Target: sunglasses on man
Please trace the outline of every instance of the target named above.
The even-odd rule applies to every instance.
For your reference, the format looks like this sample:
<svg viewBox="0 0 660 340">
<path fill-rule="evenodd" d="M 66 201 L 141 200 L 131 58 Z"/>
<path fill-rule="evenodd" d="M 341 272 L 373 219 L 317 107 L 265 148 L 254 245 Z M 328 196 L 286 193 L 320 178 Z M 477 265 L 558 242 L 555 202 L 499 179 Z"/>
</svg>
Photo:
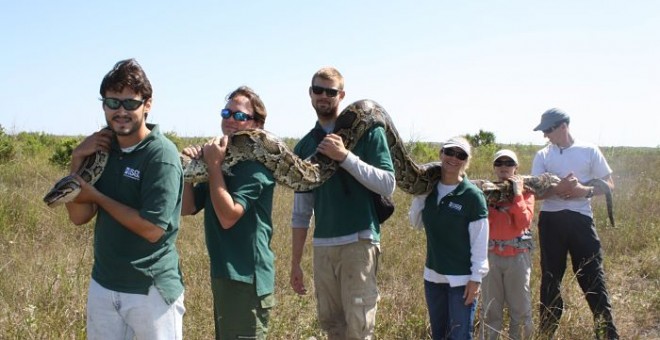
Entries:
<svg viewBox="0 0 660 340">
<path fill-rule="evenodd" d="M 226 108 L 221 110 L 221 117 L 224 119 L 228 119 L 233 116 L 235 121 L 242 121 L 240 122 L 251 120 L 255 118 L 253 116 L 248 114 L 241 111 L 232 111 Z"/>
<path fill-rule="evenodd" d="M 563 122 L 560 123 L 555 125 L 547 129 L 541 131 L 545 134 L 549 134 L 551 133 L 563 124 Z"/>
<path fill-rule="evenodd" d="M 115 110 L 119 109 L 121 107 L 128 111 L 137 110 L 145 101 L 145 99 L 140 100 L 132 99 L 126 99 L 122 100 L 115 98 L 100 98 L 103 104 L 110 109 Z"/>
<path fill-rule="evenodd" d="M 454 157 L 462 161 L 466 160 L 468 158 L 468 154 L 464 152 L 455 150 L 450 148 L 446 148 L 442 149 L 443 154 L 450 157 Z"/>
<path fill-rule="evenodd" d="M 340 90 L 338 89 L 327 88 L 315 85 L 314 84 L 311 88 L 312 92 L 317 95 L 321 95 L 324 91 L 327 97 L 336 97 L 338 94 Z"/>
</svg>

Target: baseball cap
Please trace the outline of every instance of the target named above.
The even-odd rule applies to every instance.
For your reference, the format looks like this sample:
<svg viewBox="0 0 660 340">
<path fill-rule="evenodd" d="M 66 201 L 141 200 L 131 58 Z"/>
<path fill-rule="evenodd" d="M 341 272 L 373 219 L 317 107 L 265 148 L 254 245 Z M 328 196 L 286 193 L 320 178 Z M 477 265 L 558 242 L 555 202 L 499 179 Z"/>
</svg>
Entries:
<svg viewBox="0 0 660 340">
<path fill-rule="evenodd" d="M 543 131 L 553 127 L 563 121 L 570 122 L 570 118 L 563 110 L 556 108 L 552 108 L 542 113 L 541 121 L 539 125 L 535 127 L 533 131 Z"/>
<path fill-rule="evenodd" d="M 500 158 L 501 157 L 508 157 L 512 159 L 517 165 L 518 163 L 518 161 L 517 156 L 514 151 L 507 149 L 503 149 L 495 153 L 493 160 L 493 162 Z"/>
<path fill-rule="evenodd" d="M 443 143 L 442 148 L 448 148 L 457 147 L 459 148 L 468 154 L 468 156 L 471 155 L 471 148 L 469 143 L 465 138 L 461 137 L 453 137 Z"/>
</svg>

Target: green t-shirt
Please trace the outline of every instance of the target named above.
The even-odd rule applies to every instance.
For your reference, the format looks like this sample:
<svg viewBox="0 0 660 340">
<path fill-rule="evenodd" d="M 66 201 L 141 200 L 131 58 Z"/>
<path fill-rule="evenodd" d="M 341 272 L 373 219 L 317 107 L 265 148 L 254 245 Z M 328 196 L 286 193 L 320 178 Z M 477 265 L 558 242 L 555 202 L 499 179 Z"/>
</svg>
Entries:
<svg viewBox="0 0 660 340">
<path fill-rule="evenodd" d="M 176 243 L 179 227 L 183 187 L 183 176 L 181 163 L 176 146 L 160 133 L 158 126 L 147 123 L 151 133 L 136 146 L 132 152 L 126 153 L 122 152 L 115 138 L 112 143 L 107 164 L 99 180 L 95 183 L 95 187 L 105 195 L 121 203 L 139 211 L 140 216 L 162 228 L 165 232 L 159 241 L 152 243 L 125 228 L 100 206 L 97 215 L 94 236 L 94 261 L 92 276 L 101 286 L 114 291 L 138 294 L 148 294 L 149 287 L 153 285 L 157 288 L 167 303 L 171 305 L 184 291 Z"/>
<path fill-rule="evenodd" d="M 231 168 L 232 175 L 224 175 L 227 188 L 235 202 L 241 205 L 245 210 L 244 214 L 233 227 L 226 229 L 222 228 L 213 208 L 209 190 L 208 183 L 201 183 L 195 187 L 195 203 L 197 210 L 204 209 L 204 219 L 206 242 L 211 264 L 211 278 L 224 278 L 256 285 L 257 296 L 274 293 L 275 270 L 274 265 L 274 255 L 270 247 L 273 232 L 271 215 L 275 181 L 271 172 L 260 163 L 255 161 L 244 161 L 238 163 Z"/>
<path fill-rule="evenodd" d="M 315 221 L 314 238 L 329 238 L 349 235 L 363 230 L 370 229 L 376 242 L 380 242 L 380 227 L 370 190 L 365 187 L 346 171 L 340 168 L 335 174 L 319 187 L 314 190 L 314 211 Z M 351 151 L 363 161 L 378 168 L 393 172 L 394 169 L 385 134 L 385 130 L 381 127 L 374 127 L 365 133 Z M 294 152 L 302 158 L 306 158 L 314 153 L 320 141 L 314 134 L 325 134 L 318 123 L 316 127 L 311 131 L 296 145 Z"/>
<path fill-rule="evenodd" d="M 469 223 L 488 217 L 488 212 L 484 194 L 464 176 L 463 181 L 450 193 L 444 196 L 437 205 L 438 193 L 436 188 L 427 196 L 422 214 L 427 240 L 427 251 L 426 266 L 439 274 L 450 275 L 471 275 L 471 251 L 469 231 Z"/>
</svg>

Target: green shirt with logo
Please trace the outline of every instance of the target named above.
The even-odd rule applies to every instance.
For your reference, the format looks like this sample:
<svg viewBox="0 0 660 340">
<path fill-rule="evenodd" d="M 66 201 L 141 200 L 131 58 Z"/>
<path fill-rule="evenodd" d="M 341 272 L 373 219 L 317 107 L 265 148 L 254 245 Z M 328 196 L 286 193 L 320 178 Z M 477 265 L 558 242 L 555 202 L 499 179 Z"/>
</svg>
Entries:
<svg viewBox="0 0 660 340">
<path fill-rule="evenodd" d="M 426 267 L 431 269 L 440 274 L 447 275 L 471 275 L 471 250 L 469 230 L 469 223 L 488 217 L 488 212 L 484 194 L 464 176 L 462 182 L 451 192 L 438 201 L 438 190 L 434 189 L 426 198 L 422 215 L 427 241 L 427 250 Z"/>
<path fill-rule="evenodd" d="M 223 229 L 214 211 L 207 182 L 195 185 L 195 204 L 198 210 L 204 208 L 204 222 L 207 247 L 210 259 L 211 277 L 216 278 L 224 278 L 256 285 L 257 296 L 274 293 L 275 270 L 274 265 L 274 254 L 270 247 L 273 231 L 271 216 L 275 182 L 272 172 L 260 163 L 255 161 L 244 161 L 238 163 L 231 168 L 231 175 L 225 174 L 224 178 L 229 192 L 236 203 L 244 207 L 244 214 L 230 229 Z"/>
<path fill-rule="evenodd" d="M 140 216 L 164 230 L 163 236 L 157 242 L 152 243 L 127 229 L 100 207 L 97 214 L 94 236 L 94 263 L 91 277 L 103 287 L 114 291 L 137 294 L 148 294 L 149 287 L 154 285 L 169 305 L 173 302 L 185 291 L 179 266 L 179 259 L 176 243 L 179 227 L 183 187 L 183 176 L 181 163 L 176 146 L 161 133 L 157 125 L 147 124 L 151 133 L 130 152 L 126 153 L 120 149 L 115 138 L 112 143 L 107 164 L 95 187 L 103 194 L 138 211 Z"/>
</svg>

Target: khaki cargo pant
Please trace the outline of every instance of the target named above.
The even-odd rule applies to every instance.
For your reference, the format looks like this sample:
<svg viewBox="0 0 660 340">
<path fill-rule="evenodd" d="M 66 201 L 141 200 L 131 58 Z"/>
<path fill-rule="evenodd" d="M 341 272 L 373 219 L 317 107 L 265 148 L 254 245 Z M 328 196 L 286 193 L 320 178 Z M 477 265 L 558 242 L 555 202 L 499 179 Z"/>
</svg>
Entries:
<svg viewBox="0 0 660 340">
<path fill-rule="evenodd" d="M 376 278 L 380 250 L 378 245 L 374 245 L 368 240 L 360 240 L 359 242 L 338 246 L 318 246 L 314 248 L 314 280 L 317 303 L 317 312 L 321 328 L 327 332 L 329 340 L 350 339 L 372 339 L 375 326 L 375 320 L 379 295 Z"/>
<path fill-rule="evenodd" d="M 489 272 L 482 282 L 482 303 L 481 308 L 483 321 L 480 339 L 494 340 L 499 339 L 510 339 L 514 340 L 531 339 L 533 335 L 532 308 L 532 299 L 530 286 L 531 270 L 531 252 L 520 253 L 513 256 L 499 256 L 489 251 Z M 509 320 L 509 328 L 508 337 L 502 333 L 505 307 L 508 308 Z"/>
</svg>

